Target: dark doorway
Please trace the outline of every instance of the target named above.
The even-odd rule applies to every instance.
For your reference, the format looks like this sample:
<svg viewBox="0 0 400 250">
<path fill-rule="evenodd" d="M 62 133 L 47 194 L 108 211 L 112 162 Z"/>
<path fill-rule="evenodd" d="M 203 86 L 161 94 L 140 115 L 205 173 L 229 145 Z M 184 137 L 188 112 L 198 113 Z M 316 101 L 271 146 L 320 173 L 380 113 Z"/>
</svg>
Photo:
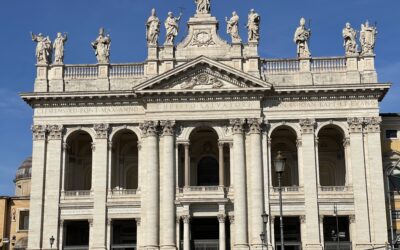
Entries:
<svg viewBox="0 0 400 250">
<path fill-rule="evenodd" d="M 284 242 L 285 250 L 300 250 L 301 248 L 301 236 L 300 221 L 299 217 L 283 217 L 284 231 Z M 275 217 L 274 225 L 275 235 L 275 241 L 276 249 L 281 249 L 280 242 L 280 219 L 279 217 Z"/>
<path fill-rule="evenodd" d="M 87 221 L 68 221 L 66 222 L 65 223 L 65 238 L 64 249 L 89 249 L 89 222 Z"/>
<path fill-rule="evenodd" d="M 198 176 L 197 180 L 198 186 L 218 186 L 219 184 L 219 165 L 218 161 L 214 158 L 209 156 L 206 156 L 201 159 L 198 164 L 197 175 Z"/>
<path fill-rule="evenodd" d="M 112 223 L 112 242 L 111 249 L 131 250 L 135 250 L 136 248 L 137 236 L 137 230 L 136 221 L 134 220 L 114 220 Z"/>
<path fill-rule="evenodd" d="M 349 225 L 349 218 L 346 216 L 337 216 L 339 217 L 331 216 L 326 216 L 323 221 L 325 249 L 329 250 L 331 249 L 350 250 L 351 248 L 350 234 Z"/>
</svg>

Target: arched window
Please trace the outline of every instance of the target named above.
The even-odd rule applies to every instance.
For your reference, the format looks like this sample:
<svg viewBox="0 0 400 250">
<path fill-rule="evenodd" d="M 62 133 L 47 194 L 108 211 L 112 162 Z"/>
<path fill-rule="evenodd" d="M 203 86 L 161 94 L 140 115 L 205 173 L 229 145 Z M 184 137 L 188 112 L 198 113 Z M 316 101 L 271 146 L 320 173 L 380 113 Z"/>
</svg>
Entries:
<svg viewBox="0 0 400 250">
<path fill-rule="evenodd" d="M 219 165 L 217 160 L 213 157 L 209 156 L 204 156 L 199 162 L 197 168 L 197 184 L 200 186 L 218 186 L 219 184 Z"/>
<path fill-rule="evenodd" d="M 344 145 L 343 147 L 344 137 L 343 132 L 337 127 L 333 125 L 329 125 L 321 129 L 318 135 L 318 148 L 319 170 L 320 186 L 346 186 L 346 175 L 345 154 Z"/>
<path fill-rule="evenodd" d="M 90 190 L 92 185 L 92 138 L 87 132 L 83 131 L 76 131 L 70 135 L 67 139 L 68 150 L 67 151 L 65 173 L 65 190 L 68 191 L 86 190 Z"/>
<path fill-rule="evenodd" d="M 122 130 L 117 133 L 113 138 L 112 158 L 111 181 L 111 187 L 113 190 L 117 190 L 138 189 L 138 138 L 135 133 L 129 130 Z"/>
<path fill-rule="evenodd" d="M 282 153 L 286 159 L 286 167 L 284 172 L 282 175 L 282 186 L 290 187 L 291 186 L 299 186 L 298 167 L 297 139 L 296 132 L 291 128 L 287 126 L 280 126 L 273 131 L 271 135 L 271 148 L 272 164 L 271 168 L 272 180 L 272 185 L 277 188 L 278 184 L 278 177 L 275 171 L 273 164 L 273 159 L 277 156 L 278 150 Z"/>
</svg>

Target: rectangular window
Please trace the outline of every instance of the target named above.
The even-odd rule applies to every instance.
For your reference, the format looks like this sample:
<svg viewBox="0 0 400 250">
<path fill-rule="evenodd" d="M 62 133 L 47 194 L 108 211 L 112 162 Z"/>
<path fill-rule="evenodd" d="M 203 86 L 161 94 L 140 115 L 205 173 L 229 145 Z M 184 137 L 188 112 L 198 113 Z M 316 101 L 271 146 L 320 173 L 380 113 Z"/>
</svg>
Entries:
<svg viewBox="0 0 400 250">
<path fill-rule="evenodd" d="M 27 210 L 23 211 L 20 211 L 19 218 L 19 230 L 28 230 L 29 228 L 29 211 Z"/>
<path fill-rule="evenodd" d="M 398 138 L 397 134 L 397 130 L 386 130 L 386 138 L 389 139 L 396 139 Z"/>
</svg>

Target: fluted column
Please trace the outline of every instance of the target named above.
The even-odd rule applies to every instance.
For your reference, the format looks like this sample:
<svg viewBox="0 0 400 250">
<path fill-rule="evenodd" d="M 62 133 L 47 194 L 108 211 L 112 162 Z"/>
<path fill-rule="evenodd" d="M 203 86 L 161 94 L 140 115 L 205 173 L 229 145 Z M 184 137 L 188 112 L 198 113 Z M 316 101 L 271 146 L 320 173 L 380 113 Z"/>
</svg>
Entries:
<svg viewBox="0 0 400 250">
<path fill-rule="evenodd" d="M 161 169 L 161 180 L 160 187 L 161 185 L 160 202 L 160 247 L 163 249 L 176 249 L 175 236 L 175 166 L 175 153 L 174 132 L 174 128 L 175 122 L 171 121 L 162 121 L 161 124 L 163 131 L 162 138 L 163 136 L 163 165 Z"/>
<path fill-rule="evenodd" d="M 219 186 L 224 187 L 225 185 L 225 181 L 224 160 L 224 144 L 223 142 L 219 142 L 218 144 L 219 156 Z"/>
<path fill-rule="evenodd" d="M 317 147 L 315 143 L 315 137 L 314 135 L 316 123 L 314 119 L 304 119 L 299 122 L 301 129 L 302 136 L 301 141 L 301 154 L 303 173 L 304 182 L 305 204 L 307 204 L 305 214 L 306 221 L 305 222 L 306 227 L 305 239 L 302 239 L 303 245 L 306 249 L 321 249 L 322 247 L 320 239 L 319 220 L 318 194 L 317 181 L 318 178 L 317 173 L 317 158 L 316 153 Z"/>
<path fill-rule="evenodd" d="M 90 241 L 93 243 L 91 249 L 106 249 L 106 208 L 107 188 L 108 150 L 108 146 L 109 124 L 95 124 L 94 129 L 96 133 L 96 139 L 93 145 L 93 158 L 92 181 L 92 188 L 94 195 L 93 224 L 92 237 L 94 239 Z"/>
<path fill-rule="evenodd" d="M 247 224 L 247 214 L 246 191 L 246 175 L 245 154 L 245 150 L 243 130 L 244 120 L 241 119 L 231 120 L 232 129 L 233 133 L 234 155 L 234 160 L 235 164 L 234 171 L 234 208 L 235 224 L 234 247 L 236 249 L 248 249 Z"/>
<path fill-rule="evenodd" d="M 157 122 L 149 121 L 141 125 L 141 129 L 146 139 L 145 147 L 146 155 L 146 163 L 145 161 L 146 174 L 145 178 L 146 182 L 144 185 L 146 186 L 142 201 L 142 204 L 145 209 L 141 211 L 145 217 L 144 222 L 144 231 L 143 238 L 145 241 L 143 244 L 145 249 L 159 249 L 159 156 L 158 147 Z"/>
<path fill-rule="evenodd" d="M 43 222 L 43 248 L 51 249 L 50 241 L 46 240 L 53 236 L 55 240 L 54 242 L 54 246 L 58 246 L 58 241 L 60 236 L 59 231 L 59 206 L 58 208 L 61 187 L 60 182 L 62 165 L 61 167 L 62 159 L 62 137 L 63 127 L 60 125 L 50 125 L 48 127 L 47 162 L 46 172 L 45 185 L 44 213 Z"/>
<path fill-rule="evenodd" d="M 42 222 L 43 214 L 43 208 L 44 182 L 45 178 L 44 178 L 46 166 L 46 133 L 47 133 L 45 125 L 32 125 L 33 139 L 32 166 L 31 194 L 30 209 L 29 230 L 29 234 L 28 249 L 41 249 L 42 247 L 41 240 L 42 242 L 42 234 L 43 226 Z"/>
<path fill-rule="evenodd" d="M 225 224 L 226 218 L 225 214 L 220 214 L 216 217 L 218 218 L 219 226 L 219 250 L 225 250 L 226 248 L 226 241 L 225 228 Z"/>
<path fill-rule="evenodd" d="M 190 250 L 190 218 L 191 220 L 190 215 L 186 215 L 182 216 L 182 217 L 184 225 L 183 240 L 183 250 Z"/>
<path fill-rule="evenodd" d="M 191 185 L 190 180 L 190 163 L 189 146 L 189 142 L 183 144 L 184 146 L 184 156 L 185 156 L 184 160 L 184 164 L 185 180 L 184 187 L 189 187 Z"/>
<path fill-rule="evenodd" d="M 250 178 L 249 177 L 250 185 L 250 200 L 249 205 L 251 217 L 251 227 L 249 227 L 250 231 L 251 239 L 251 248 L 261 248 L 263 244 L 260 237 L 260 233 L 263 232 L 263 221 L 261 216 L 264 210 L 263 180 L 262 161 L 261 136 L 261 129 L 262 119 L 248 119 L 251 149 L 250 163 L 251 161 Z"/>
</svg>

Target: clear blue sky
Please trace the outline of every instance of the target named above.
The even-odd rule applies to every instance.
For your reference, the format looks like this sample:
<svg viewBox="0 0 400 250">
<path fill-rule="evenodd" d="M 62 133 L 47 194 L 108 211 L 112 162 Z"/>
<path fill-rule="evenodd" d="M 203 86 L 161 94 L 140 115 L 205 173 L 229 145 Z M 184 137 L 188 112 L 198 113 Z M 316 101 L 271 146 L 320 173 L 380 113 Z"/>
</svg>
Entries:
<svg viewBox="0 0 400 250">
<path fill-rule="evenodd" d="M 31 155 L 31 135 L 32 111 L 19 97 L 18 92 L 32 91 L 35 74 L 35 60 L 34 53 L 35 45 L 30 39 L 29 32 L 42 33 L 53 39 L 57 31 L 68 32 L 69 40 L 66 46 L 66 63 L 96 63 L 90 44 L 96 37 L 99 27 L 103 26 L 112 36 L 111 62 L 132 62 L 143 61 L 146 57 L 146 50 L 144 25 L 152 7 L 157 9 L 159 17 L 164 20 L 169 9 L 177 14 L 183 7 L 183 18 L 181 24 L 180 40 L 186 31 L 186 21 L 195 11 L 194 0 L 32 0 L 0 0 L 0 118 L 0 191 L 0 195 L 12 195 L 14 188 L 12 182 L 16 169 L 25 158 Z M 220 35 L 226 39 L 224 17 L 230 15 L 233 10 L 237 11 L 241 18 L 241 36 L 246 39 L 245 23 L 249 9 L 254 8 L 262 15 L 260 52 L 263 57 L 295 57 L 295 46 L 292 41 L 294 31 L 301 16 L 311 20 L 312 36 L 311 49 L 314 56 L 339 56 L 344 54 L 342 44 L 341 31 L 346 21 L 350 21 L 355 28 L 359 29 L 361 23 L 368 19 L 373 23 L 378 22 L 379 33 L 376 52 L 377 56 L 376 61 L 380 82 L 393 82 L 393 87 L 381 105 L 382 112 L 400 112 L 399 102 L 400 92 L 400 19 L 397 14 L 400 7 L 400 0 L 212 0 L 212 13 L 221 21 Z"/>
</svg>

